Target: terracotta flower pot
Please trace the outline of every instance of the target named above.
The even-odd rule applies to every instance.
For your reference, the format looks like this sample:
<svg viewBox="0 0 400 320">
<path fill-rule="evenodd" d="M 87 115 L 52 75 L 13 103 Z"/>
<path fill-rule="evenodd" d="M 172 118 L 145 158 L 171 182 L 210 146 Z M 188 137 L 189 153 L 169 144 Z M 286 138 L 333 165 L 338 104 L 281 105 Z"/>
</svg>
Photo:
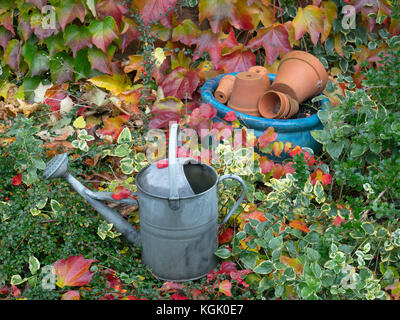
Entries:
<svg viewBox="0 0 400 320">
<path fill-rule="evenodd" d="M 215 99 L 221 103 L 225 104 L 228 100 L 231 94 L 234 84 L 236 77 L 232 75 L 225 75 L 220 81 L 216 91 L 215 91 L 214 95 Z"/>
<path fill-rule="evenodd" d="M 266 68 L 261 66 L 254 66 L 248 69 L 249 72 L 253 72 L 256 73 L 261 74 L 265 82 L 266 89 L 267 91 L 270 87 L 270 82 L 268 72 Z"/>
<path fill-rule="evenodd" d="M 233 109 L 247 114 L 258 114 L 258 102 L 259 98 L 263 95 L 266 90 L 265 82 L 261 74 L 250 72 L 242 72 L 237 74 L 233 89 L 230 98 L 228 102 L 228 106 Z"/>
<path fill-rule="evenodd" d="M 258 106 L 259 112 L 263 117 L 267 118 L 274 119 L 278 118 L 285 119 L 289 118 L 298 112 L 299 106 L 296 100 L 292 98 L 284 93 L 277 91 L 269 90 L 260 98 Z"/>
<path fill-rule="evenodd" d="M 288 94 L 300 104 L 308 99 L 317 95 L 323 91 L 328 81 L 328 75 L 323 65 L 318 58 L 306 52 L 294 50 L 288 53 L 283 56 L 278 69 L 276 77 L 271 86 L 271 90 L 278 91 Z"/>
<path fill-rule="evenodd" d="M 290 107 L 290 111 L 288 115 L 287 114 L 286 119 L 288 119 L 295 115 L 299 110 L 299 103 L 294 99 L 290 97 L 288 97 L 289 99 Z"/>
</svg>

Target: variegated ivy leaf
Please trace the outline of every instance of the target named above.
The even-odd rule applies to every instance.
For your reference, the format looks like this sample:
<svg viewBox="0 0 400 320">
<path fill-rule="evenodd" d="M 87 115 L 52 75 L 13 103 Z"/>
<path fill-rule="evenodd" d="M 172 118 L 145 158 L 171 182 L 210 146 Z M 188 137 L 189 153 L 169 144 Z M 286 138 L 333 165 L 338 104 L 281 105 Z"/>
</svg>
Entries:
<svg viewBox="0 0 400 320">
<path fill-rule="evenodd" d="M 41 214 L 41 210 L 37 208 L 32 208 L 31 207 L 30 212 L 32 215 L 33 216 L 37 216 Z"/>
<path fill-rule="evenodd" d="M 81 150 L 85 152 L 86 152 L 90 149 L 89 148 L 86 141 L 82 140 L 74 140 L 73 142 L 72 140 L 72 145 L 76 148 Z"/>
<path fill-rule="evenodd" d="M 130 149 L 128 145 L 124 144 L 116 147 L 110 154 L 111 156 L 124 157 L 128 156 L 131 150 Z"/>
<path fill-rule="evenodd" d="M 113 224 L 107 224 L 106 222 L 102 222 L 99 226 L 97 232 L 97 233 L 102 240 L 105 240 L 106 237 L 114 238 L 119 236 L 121 234 L 117 232 L 112 232 L 111 229 L 113 228 Z"/>
<path fill-rule="evenodd" d="M 314 186 L 314 193 L 316 197 L 316 201 L 321 204 L 321 203 L 325 202 L 325 193 L 322 185 L 320 181 L 317 181 L 315 185 Z"/>
<path fill-rule="evenodd" d="M 129 175 L 130 173 L 131 175 L 134 170 L 133 163 L 133 159 L 126 157 L 120 161 L 120 167 L 123 173 Z"/>
<path fill-rule="evenodd" d="M 36 204 L 36 208 L 41 209 L 43 209 L 45 206 L 47 202 L 48 198 L 46 196 L 46 198 L 41 200 Z"/>
<path fill-rule="evenodd" d="M 78 137 L 80 140 L 89 141 L 93 141 L 95 139 L 91 134 L 90 136 L 84 128 L 83 130 L 81 130 L 78 136 Z"/>
<path fill-rule="evenodd" d="M 130 128 L 124 128 L 118 137 L 117 142 L 119 144 L 128 143 L 132 142 L 132 138 L 131 133 L 129 129 Z"/>
<path fill-rule="evenodd" d="M 50 203 L 50 207 L 51 205 L 53 215 L 56 217 L 58 216 L 58 214 L 62 213 L 62 204 L 60 204 L 57 200 L 53 199 L 52 199 Z"/>
<path fill-rule="evenodd" d="M 35 257 L 34 256 L 30 256 L 29 259 L 29 269 L 33 275 L 37 273 L 37 272 L 40 268 L 40 264 L 39 260 Z"/>
<path fill-rule="evenodd" d="M 11 278 L 11 282 L 10 280 L 11 285 L 15 285 L 16 286 L 21 284 L 25 282 L 26 280 L 27 282 L 27 278 L 23 278 L 19 275 L 13 275 Z"/>
</svg>

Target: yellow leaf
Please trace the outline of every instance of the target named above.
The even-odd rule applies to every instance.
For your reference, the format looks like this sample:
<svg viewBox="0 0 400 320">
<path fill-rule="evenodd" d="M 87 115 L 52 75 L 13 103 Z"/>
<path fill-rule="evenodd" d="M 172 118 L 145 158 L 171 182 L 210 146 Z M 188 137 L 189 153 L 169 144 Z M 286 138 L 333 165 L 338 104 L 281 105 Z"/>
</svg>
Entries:
<svg viewBox="0 0 400 320">
<path fill-rule="evenodd" d="M 86 122 L 82 116 L 78 117 L 73 123 L 73 125 L 75 128 L 82 129 L 86 127 Z"/>
<path fill-rule="evenodd" d="M 129 78 L 126 74 L 115 74 L 111 76 L 109 75 L 103 75 L 99 76 L 89 79 L 90 82 L 99 87 L 104 88 L 108 90 L 114 95 L 118 95 L 122 92 L 127 91 L 131 89 L 131 82 Z"/>
<path fill-rule="evenodd" d="M 156 66 L 159 67 L 160 67 L 162 63 L 163 63 L 166 58 L 165 53 L 164 55 L 164 50 L 161 48 L 159 47 L 155 49 L 152 54 L 155 60 Z"/>
</svg>

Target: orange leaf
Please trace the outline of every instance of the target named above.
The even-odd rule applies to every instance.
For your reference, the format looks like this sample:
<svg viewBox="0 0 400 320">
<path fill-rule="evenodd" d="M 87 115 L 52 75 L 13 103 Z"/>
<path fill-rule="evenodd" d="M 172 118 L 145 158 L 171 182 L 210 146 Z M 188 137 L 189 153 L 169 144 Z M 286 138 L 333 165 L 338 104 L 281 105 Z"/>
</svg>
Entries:
<svg viewBox="0 0 400 320">
<path fill-rule="evenodd" d="M 300 261 L 296 258 L 292 258 L 285 256 L 282 255 L 280 258 L 280 262 L 281 262 L 293 268 L 295 271 L 297 275 L 301 275 L 303 272 L 303 266 Z"/>
<path fill-rule="evenodd" d="M 304 33 L 308 32 L 311 38 L 312 43 L 315 45 L 317 44 L 320 34 L 324 34 L 324 18 L 325 16 L 321 8 L 313 5 L 309 5 L 304 8 L 299 7 L 297 14 L 293 20 L 293 24 L 295 31 L 295 39 L 298 40 L 303 37 Z"/>
<path fill-rule="evenodd" d="M 221 292 L 225 294 L 226 296 L 231 297 L 232 295 L 231 291 L 232 285 L 230 281 L 228 280 L 223 280 L 219 285 L 219 292 Z"/>
<path fill-rule="evenodd" d="M 277 141 L 273 143 L 272 147 L 273 153 L 274 151 L 275 156 L 279 157 L 281 154 L 283 150 L 284 146 L 282 142 L 281 141 Z"/>
<path fill-rule="evenodd" d="M 125 115 L 120 115 L 120 116 L 109 118 L 104 119 L 104 128 L 100 130 L 100 133 L 104 135 L 112 135 L 114 139 L 115 140 L 116 140 L 121 132 L 122 132 L 123 128 L 122 124 L 128 121 L 130 117 L 131 116 Z"/>
<path fill-rule="evenodd" d="M 57 285 L 62 288 L 65 286 L 83 286 L 89 283 L 93 276 L 94 272 L 90 272 L 89 269 L 92 263 L 99 260 L 85 259 L 82 255 L 76 256 L 71 256 L 67 259 L 62 259 L 55 262 L 54 265 L 57 278 Z"/>
<path fill-rule="evenodd" d="M 310 232 L 310 231 L 304 222 L 300 220 L 293 220 L 295 221 L 291 221 L 289 224 L 290 227 L 297 229 L 301 231 L 303 231 L 307 233 Z"/>
</svg>

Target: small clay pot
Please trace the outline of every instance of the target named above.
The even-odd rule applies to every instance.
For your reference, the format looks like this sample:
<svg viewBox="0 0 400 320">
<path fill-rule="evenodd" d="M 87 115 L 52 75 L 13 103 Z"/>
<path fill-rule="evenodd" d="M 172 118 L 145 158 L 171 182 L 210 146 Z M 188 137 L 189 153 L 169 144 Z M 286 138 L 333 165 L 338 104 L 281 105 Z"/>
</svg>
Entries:
<svg viewBox="0 0 400 320">
<path fill-rule="evenodd" d="M 286 117 L 286 119 L 288 119 L 295 115 L 299 110 L 299 103 L 294 99 L 290 97 L 288 97 L 290 105 L 290 111 L 289 113 Z"/>
<path fill-rule="evenodd" d="M 328 75 L 323 65 L 318 58 L 304 51 L 295 50 L 284 55 L 279 65 L 276 77 L 271 86 L 271 90 L 278 91 L 288 94 L 300 104 L 308 99 L 317 95 L 323 91 L 328 81 Z"/>
<path fill-rule="evenodd" d="M 228 102 L 228 106 L 233 109 L 244 113 L 253 115 L 258 113 L 258 101 L 261 96 L 265 93 L 266 89 L 265 82 L 261 74 L 250 72 L 242 72 L 237 74 L 233 89 L 230 98 Z"/>
<path fill-rule="evenodd" d="M 281 92 L 277 91 L 269 90 L 260 98 L 258 106 L 259 112 L 263 117 L 272 119 L 281 118 L 287 118 L 291 113 L 291 103 L 295 107 L 293 100 L 294 100 L 287 95 Z M 298 103 L 297 105 L 297 111 L 298 109 Z"/>
<path fill-rule="evenodd" d="M 259 113 L 258 109 L 254 111 L 252 110 L 247 109 L 249 108 L 241 108 L 237 107 L 233 110 L 244 113 L 248 115 L 259 117 L 261 117 L 260 113 Z"/>
<path fill-rule="evenodd" d="M 216 90 L 214 94 L 215 99 L 221 103 L 225 104 L 228 100 L 231 94 L 234 84 L 236 77 L 232 75 L 227 75 L 223 77 L 222 77 Z"/>
<path fill-rule="evenodd" d="M 248 69 L 249 72 L 255 72 L 253 73 L 261 74 L 264 80 L 266 89 L 267 91 L 270 87 L 270 82 L 268 72 L 266 68 L 261 66 L 254 66 Z"/>
</svg>

